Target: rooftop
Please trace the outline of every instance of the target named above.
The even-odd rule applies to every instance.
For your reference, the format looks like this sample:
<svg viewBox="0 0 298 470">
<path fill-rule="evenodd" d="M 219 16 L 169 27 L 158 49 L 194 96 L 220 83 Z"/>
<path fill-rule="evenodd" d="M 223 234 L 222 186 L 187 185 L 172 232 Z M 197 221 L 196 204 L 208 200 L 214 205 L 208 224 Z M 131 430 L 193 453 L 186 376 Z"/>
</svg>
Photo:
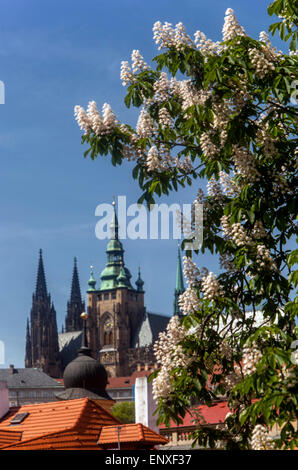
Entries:
<svg viewBox="0 0 298 470">
<path fill-rule="evenodd" d="M 62 388 L 61 384 L 54 379 L 49 376 L 40 369 L 34 368 L 13 368 L 13 374 L 12 372 L 12 368 L 10 369 L 0 369 L 0 381 L 6 381 L 9 389 L 14 388 L 54 388 L 58 390 Z"/>
<path fill-rule="evenodd" d="M 9 412 L 0 420 L 0 448 L 19 449 L 66 449 L 72 450 L 79 449 L 98 449 L 97 443 L 99 432 L 102 426 L 120 424 L 119 420 L 113 416 L 102 407 L 93 401 L 87 398 L 82 399 L 44 403 L 11 408 Z M 11 421 L 16 415 L 21 413 L 28 413 L 21 423 L 12 425 Z M 8 444 L 9 439 L 14 443 Z"/>
</svg>

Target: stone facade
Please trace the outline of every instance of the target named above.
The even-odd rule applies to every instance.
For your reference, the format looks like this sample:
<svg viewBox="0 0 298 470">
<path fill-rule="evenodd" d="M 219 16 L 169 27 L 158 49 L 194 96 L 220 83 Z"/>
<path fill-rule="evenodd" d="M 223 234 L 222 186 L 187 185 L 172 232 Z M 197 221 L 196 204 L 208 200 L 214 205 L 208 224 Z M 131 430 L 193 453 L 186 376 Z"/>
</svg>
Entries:
<svg viewBox="0 0 298 470">
<path fill-rule="evenodd" d="M 128 376 L 143 367 L 155 367 L 155 359 L 153 351 L 153 345 L 159 333 L 165 329 L 170 317 L 147 312 L 144 303 L 144 283 L 141 278 L 140 269 L 134 287 L 131 282 L 132 275 L 124 262 L 124 250 L 118 235 L 118 221 L 115 209 L 111 226 L 111 236 L 106 249 L 107 260 L 106 265 L 100 275 L 100 286 L 96 289 L 96 281 L 93 276 L 93 267 L 88 281 L 87 300 L 86 308 L 88 316 L 86 327 L 88 344 L 93 358 L 98 360 L 106 369 L 110 377 Z M 52 377 L 61 377 L 65 366 L 76 357 L 81 338 L 82 321 L 80 315 L 85 309 L 81 296 L 76 260 L 74 264 L 70 300 L 67 304 L 67 314 L 65 320 L 65 329 L 58 335 L 56 323 L 56 312 L 47 292 L 41 251 L 40 254 L 36 290 L 34 295 L 30 321 L 27 325 L 26 350 L 25 367 L 39 367 Z M 179 252 L 176 282 L 175 298 L 184 290 L 182 275 L 180 254 Z M 177 307 L 176 302 L 174 306 L 174 313 L 178 314 Z"/>
</svg>

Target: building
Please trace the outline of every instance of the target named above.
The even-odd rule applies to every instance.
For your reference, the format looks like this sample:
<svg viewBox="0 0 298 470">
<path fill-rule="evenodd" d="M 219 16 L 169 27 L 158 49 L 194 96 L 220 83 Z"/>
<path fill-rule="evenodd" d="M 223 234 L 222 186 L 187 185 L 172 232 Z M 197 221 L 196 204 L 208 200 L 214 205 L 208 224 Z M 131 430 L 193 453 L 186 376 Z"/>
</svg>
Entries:
<svg viewBox="0 0 298 470">
<path fill-rule="evenodd" d="M 46 374 L 41 369 L 29 368 L 16 368 L 12 365 L 10 365 L 9 369 L 0 369 L 0 381 L 5 381 L 7 384 L 9 396 L 9 406 L 21 406 L 27 404 L 48 402 L 52 401 L 56 401 L 56 393 L 64 389 L 63 385 L 62 385 Z"/>
<path fill-rule="evenodd" d="M 11 409 L 0 421 L 0 450 L 103 450 L 109 448 L 115 448 L 119 444 L 120 449 L 151 449 L 155 446 L 167 443 L 167 439 L 151 430 L 140 424 L 123 424 L 97 403 L 89 398 L 83 398 L 74 400 L 59 401 L 55 403 L 48 403 L 29 405 Z M 120 432 L 119 440 L 117 430 Z"/>
<path fill-rule="evenodd" d="M 109 411 L 113 403 L 106 391 L 107 375 L 104 366 L 91 356 L 91 351 L 87 344 L 86 314 L 82 317 L 83 326 L 82 344 L 75 359 L 65 367 L 63 376 L 65 391 L 56 394 L 58 400 L 54 402 L 26 405 L 8 408 L 8 397 L 4 382 L 0 382 L 1 386 L 0 391 L 0 450 L 85 450 L 126 449 L 134 450 L 139 449 L 145 450 L 154 449 L 156 445 L 166 444 L 169 440 L 141 423 L 131 424 L 123 424 L 115 417 Z"/>
<path fill-rule="evenodd" d="M 37 368 L 41 369 L 52 377 L 59 377 L 61 373 L 61 362 L 59 349 L 57 323 L 56 320 L 56 312 L 50 295 L 47 290 L 45 275 L 42 256 L 42 251 L 40 249 L 38 269 L 35 293 L 32 298 L 32 306 L 30 316 L 30 325 L 27 319 L 26 345 L 25 368 Z"/>
<path fill-rule="evenodd" d="M 107 247 L 106 254 L 107 258 L 106 265 L 100 276 L 100 285 L 97 289 L 92 267 L 88 284 L 86 309 L 88 314 L 87 327 L 87 337 L 92 357 L 99 361 L 107 370 L 109 377 L 118 377 L 129 376 L 139 369 L 155 367 L 155 358 L 153 350 L 153 345 L 161 331 L 165 330 L 170 317 L 146 311 L 144 299 L 144 282 L 139 271 L 134 287 L 131 281 L 132 276 L 124 261 L 124 249 L 119 237 L 119 228 L 115 205 L 111 227 L 111 235 Z M 36 288 L 34 293 L 30 318 L 27 323 L 25 368 L 35 367 L 40 368 L 52 377 L 61 377 L 64 369 L 76 356 L 80 344 L 82 340 L 82 323 L 80 315 L 85 308 L 81 295 L 77 264 L 75 259 L 73 271 L 70 299 L 67 303 L 67 312 L 65 320 L 65 327 L 62 332 L 58 334 L 56 322 L 56 313 L 50 295 L 47 290 L 42 255 L 40 250 Z M 179 314 L 178 297 L 184 290 L 180 253 L 178 249 L 176 284 L 174 296 L 174 314 Z"/>
</svg>

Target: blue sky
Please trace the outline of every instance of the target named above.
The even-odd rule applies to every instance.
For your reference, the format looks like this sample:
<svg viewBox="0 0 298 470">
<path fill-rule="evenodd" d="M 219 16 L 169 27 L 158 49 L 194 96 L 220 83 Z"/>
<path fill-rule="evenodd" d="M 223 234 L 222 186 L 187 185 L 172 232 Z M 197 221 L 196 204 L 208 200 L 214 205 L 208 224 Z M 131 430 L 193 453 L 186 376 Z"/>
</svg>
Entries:
<svg viewBox="0 0 298 470">
<path fill-rule="evenodd" d="M 107 156 L 93 161 L 84 159 L 80 131 L 73 117 L 74 105 L 79 104 L 86 107 L 90 100 L 96 100 L 100 109 L 104 102 L 110 103 L 120 120 L 135 125 L 137 112 L 126 108 L 123 102 L 125 91 L 119 78 L 121 60 L 129 60 L 132 49 L 139 49 L 148 63 L 158 53 L 152 38 L 152 25 L 158 20 L 175 24 L 182 20 L 191 36 L 199 29 L 212 39 L 220 40 L 225 10 L 230 6 L 249 35 L 258 38 L 260 30 L 266 30 L 272 21 L 265 12 L 269 1 L 217 0 L 150 0 L 108 0 L 42 0 L 0 0 L 0 78 L 5 84 L 6 103 L 0 106 L 0 154 L 1 158 L 0 189 L 1 224 L 0 229 L 0 340 L 5 342 L 5 365 L 24 366 L 25 337 L 26 320 L 29 315 L 35 283 L 39 248 L 43 249 L 47 284 L 57 312 L 57 322 L 60 331 L 66 312 L 66 303 L 69 298 L 74 256 L 77 257 L 82 292 L 86 290 L 90 264 L 94 264 L 97 281 L 106 261 L 105 254 L 107 240 L 97 240 L 94 231 L 96 223 L 95 208 L 100 203 L 112 201 L 113 195 L 126 195 L 128 204 L 135 203 L 140 195 L 138 187 L 131 177 L 131 164 L 113 168 Z M 125 263 L 136 280 L 138 264 L 140 263 L 146 291 L 145 300 L 148 311 L 172 314 L 177 252 L 177 240 L 125 240 Z M 157 202 L 191 203 L 194 199 L 198 186 L 194 186 Z M 205 265 L 216 273 L 219 269 L 216 258 L 207 255 L 198 259 L 198 265 Z"/>
</svg>

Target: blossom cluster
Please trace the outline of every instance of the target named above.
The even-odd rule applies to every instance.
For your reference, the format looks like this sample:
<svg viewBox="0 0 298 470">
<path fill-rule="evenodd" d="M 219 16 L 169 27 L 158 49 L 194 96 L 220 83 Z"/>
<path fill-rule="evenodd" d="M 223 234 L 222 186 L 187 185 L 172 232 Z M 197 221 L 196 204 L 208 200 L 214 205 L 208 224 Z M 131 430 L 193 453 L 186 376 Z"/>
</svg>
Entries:
<svg viewBox="0 0 298 470">
<path fill-rule="evenodd" d="M 200 271 L 196 264 L 194 263 L 190 257 L 184 255 L 183 260 L 183 273 L 187 282 L 188 283 L 190 287 L 195 286 L 198 284 L 198 278 L 200 274 Z"/>
<path fill-rule="evenodd" d="M 213 42 L 212 40 L 208 39 L 204 33 L 200 31 L 196 31 L 195 36 L 194 34 L 195 39 L 194 42 L 196 46 L 200 51 L 203 55 L 213 55 L 218 54 L 222 51 L 222 47 L 220 43 L 218 42 Z"/>
<path fill-rule="evenodd" d="M 237 146 L 238 145 L 233 145 L 232 149 L 233 153 L 232 157 L 235 167 L 236 173 L 238 173 L 245 178 L 252 182 L 256 181 L 260 175 L 256 168 L 255 161 L 254 157 L 250 151 L 245 148 Z"/>
<path fill-rule="evenodd" d="M 174 29 L 172 25 L 173 24 L 166 22 L 163 25 L 160 21 L 156 21 L 153 27 L 153 38 L 158 46 L 159 50 L 163 48 L 170 48 L 172 47 L 178 49 L 178 50 L 187 46 L 192 46 L 193 42 L 189 36 L 186 32 L 184 25 L 180 22 L 179 22 Z"/>
<path fill-rule="evenodd" d="M 160 333 L 158 339 L 154 345 L 154 351 L 157 362 L 162 366 L 157 376 L 153 381 L 153 396 L 156 401 L 159 397 L 167 399 L 173 390 L 173 381 L 171 375 L 172 370 L 181 367 L 187 367 L 193 359 L 184 353 L 182 347 L 178 344 L 184 340 L 187 334 L 187 330 L 181 324 L 178 316 L 174 315 L 169 322 L 165 332 Z"/>
<path fill-rule="evenodd" d="M 222 30 L 223 34 L 222 38 L 224 42 L 232 39 L 237 36 L 243 36 L 245 35 L 245 31 L 241 25 L 238 22 L 235 16 L 233 9 L 229 8 L 228 8 L 225 13 L 224 25 Z"/>
<path fill-rule="evenodd" d="M 231 197 L 239 193 L 239 188 L 232 177 L 228 174 L 220 170 L 219 174 L 220 180 L 219 180 L 224 194 L 229 197 Z"/>
<path fill-rule="evenodd" d="M 256 372 L 256 366 L 259 361 L 262 357 L 262 354 L 260 350 L 254 346 L 250 347 L 247 346 L 243 348 L 243 372 L 244 376 L 246 376 Z"/>
<path fill-rule="evenodd" d="M 130 85 L 136 81 L 136 76 L 135 76 L 138 72 L 142 72 L 151 69 L 145 61 L 139 50 L 133 50 L 131 55 L 132 67 L 131 69 L 128 61 L 121 61 L 120 77 L 122 81 L 123 86 L 127 86 Z"/>
<path fill-rule="evenodd" d="M 115 128 L 118 124 L 117 118 L 109 104 L 105 103 L 102 108 L 102 116 L 99 112 L 95 101 L 90 101 L 88 105 L 87 112 L 85 112 L 84 108 L 80 106 L 75 106 L 74 111 L 75 117 L 81 129 L 85 131 L 85 135 L 94 132 L 95 135 L 100 136 L 110 134 Z"/>
<path fill-rule="evenodd" d="M 156 130 L 156 125 L 154 121 L 146 110 L 143 108 L 141 111 L 137 121 L 136 130 L 137 133 L 140 138 L 151 137 L 155 134 Z"/>
<path fill-rule="evenodd" d="M 223 230 L 224 236 L 233 240 L 235 244 L 239 247 L 243 246 L 252 245 L 253 241 L 251 237 L 247 234 L 242 225 L 238 222 L 231 225 L 230 224 L 230 220 L 229 216 L 224 215 L 221 219 L 221 222 Z"/>
<path fill-rule="evenodd" d="M 224 295 L 224 292 L 222 287 L 218 281 L 215 275 L 211 272 L 210 271 L 208 275 L 203 277 L 202 280 L 202 291 L 203 297 L 204 299 L 215 300 L 219 297 Z"/>
<path fill-rule="evenodd" d="M 192 287 L 188 287 L 179 297 L 178 302 L 179 307 L 183 315 L 187 315 L 192 314 L 198 312 L 201 308 L 201 302 L 200 300 L 196 289 Z"/>
<path fill-rule="evenodd" d="M 276 268 L 274 267 L 276 267 L 274 262 L 270 255 L 269 251 L 264 245 L 260 244 L 261 245 L 257 245 L 257 254 L 256 259 L 260 268 L 266 268 L 271 270 Z"/>
</svg>

